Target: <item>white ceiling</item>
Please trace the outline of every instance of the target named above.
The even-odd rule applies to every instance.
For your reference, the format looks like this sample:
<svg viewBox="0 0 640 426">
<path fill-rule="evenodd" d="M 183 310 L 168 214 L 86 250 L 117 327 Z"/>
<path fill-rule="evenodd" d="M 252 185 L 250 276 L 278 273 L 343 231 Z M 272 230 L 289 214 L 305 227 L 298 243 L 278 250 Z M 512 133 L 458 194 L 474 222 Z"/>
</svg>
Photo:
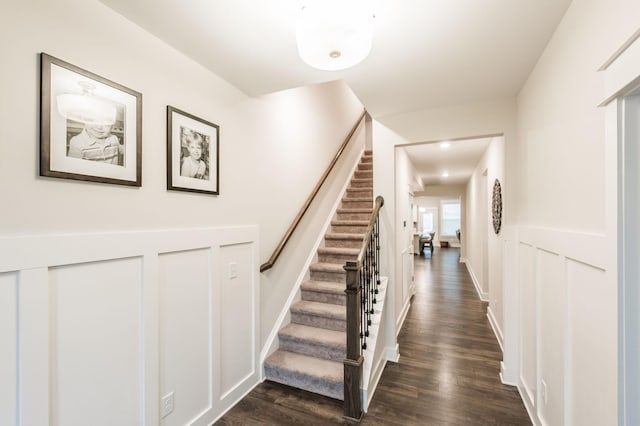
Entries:
<svg viewBox="0 0 640 426">
<path fill-rule="evenodd" d="M 303 0 L 100 0 L 105 4 L 211 70 L 249 95 L 254 96 L 305 85 L 339 79 L 344 79 L 374 118 L 432 107 L 493 100 L 517 95 L 571 0 L 371 0 L 376 14 L 374 44 L 370 55 L 364 62 L 349 70 L 328 72 L 311 69 L 298 58 L 295 37 L 295 21 Z"/>
<path fill-rule="evenodd" d="M 217 74 L 250 96 L 257 96 L 285 89 L 340 79 L 344 80 L 375 119 L 435 107 L 497 100 L 516 96 L 546 45 L 571 0 L 372 0 L 376 16 L 373 48 L 368 58 L 353 68 L 341 71 L 321 71 L 312 69 L 298 58 L 295 36 L 296 17 L 304 0 L 99 0 Z M 447 183 L 465 182 L 487 145 L 477 141 L 455 142 L 455 147 L 446 156 L 435 147 L 418 146 L 407 149 L 426 184 L 443 183 L 437 176 L 445 165 L 450 171 Z"/>
<path fill-rule="evenodd" d="M 413 145 L 403 147 L 417 171 L 417 176 L 422 182 L 425 187 L 431 185 L 466 184 L 492 139 L 487 138 L 449 141 L 449 147 L 443 147 L 441 142 Z M 442 177 L 442 172 L 447 172 L 450 176 Z"/>
</svg>

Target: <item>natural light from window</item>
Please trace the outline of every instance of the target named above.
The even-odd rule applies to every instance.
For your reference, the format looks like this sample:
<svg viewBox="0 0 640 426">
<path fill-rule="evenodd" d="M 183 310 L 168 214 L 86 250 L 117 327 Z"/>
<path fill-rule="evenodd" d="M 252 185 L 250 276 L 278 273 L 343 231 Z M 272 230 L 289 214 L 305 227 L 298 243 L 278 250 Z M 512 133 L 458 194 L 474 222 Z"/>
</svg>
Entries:
<svg viewBox="0 0 640 426">
<path fill-rule="evenodd" d="M 442 226 L 441 235 L 456 235 L 456 231 L 460 229 L 461 213 L 460 202 L 456 200 L 457 201 L 442 201 Z"/>
</svg>

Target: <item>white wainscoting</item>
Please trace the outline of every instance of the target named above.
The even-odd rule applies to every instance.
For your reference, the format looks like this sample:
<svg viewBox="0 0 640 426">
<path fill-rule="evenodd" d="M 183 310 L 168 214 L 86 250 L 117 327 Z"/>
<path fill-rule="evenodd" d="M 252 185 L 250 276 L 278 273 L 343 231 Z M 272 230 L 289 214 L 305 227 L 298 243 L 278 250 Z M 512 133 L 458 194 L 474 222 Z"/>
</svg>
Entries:
<svg viewBox="0 0 640 426">
<path fill-rule="evenodd" d="M 259 306 L 257 226 L 242 227 L 91 234 L 48 235 L 5 238 L 0 239 L 0 338 L 4 343 L 0 347 L 0 425 L 62 425 L 209 425 L 259 382 Z M 160 414 L 160 398 L 172 392 L 174 401 L 174 411 L 162 418 Z"/>
<path fill-rule="evenodd" d="M 606 246 L 606 238 L 600 235 L 533 228 L 520 228 L 517 232 L 517 271 L 510 270 L 518 276 L 506 277 L 517 284 L 519 297 L 519 389 L 534 425 L 598 425 L 615 423 L 616 415 L 617 294 L 616 281 L 605 271 L 602 251 Z"/>
<path fill-rule="evenodd" d="M 0 278 L 0 338 L 2 342 L 0 346 L 0 425 L 15 425 L 17 421 L 17 351 L 17 328 L 18 314 L 17 310 L 18 290 L 18 277 L 16 273 L 1 273 Z"/>
</svg>

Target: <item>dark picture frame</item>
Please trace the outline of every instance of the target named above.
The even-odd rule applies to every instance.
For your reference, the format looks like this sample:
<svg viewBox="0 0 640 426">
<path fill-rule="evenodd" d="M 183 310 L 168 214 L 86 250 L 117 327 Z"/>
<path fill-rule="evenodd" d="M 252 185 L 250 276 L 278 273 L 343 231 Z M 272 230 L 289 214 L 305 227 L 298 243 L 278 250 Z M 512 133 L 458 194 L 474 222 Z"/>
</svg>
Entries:
<svg viewBox="0 0 640 426">
<path fill-rule="evenodd" d="M 220 137 L 219 126 L 203 119 L 168 105 L 167 110 L 167 190 L 183 191 L 219 195 L 219 141 Z"/>
<path fill-rule="evenodd" d="M 142 94 L 138 92 L 57 58 L 42 52 L 40 56 L 41 73 L 40 100 L 40 176 L 132 186 L 142 186 Z"/>
</svg>

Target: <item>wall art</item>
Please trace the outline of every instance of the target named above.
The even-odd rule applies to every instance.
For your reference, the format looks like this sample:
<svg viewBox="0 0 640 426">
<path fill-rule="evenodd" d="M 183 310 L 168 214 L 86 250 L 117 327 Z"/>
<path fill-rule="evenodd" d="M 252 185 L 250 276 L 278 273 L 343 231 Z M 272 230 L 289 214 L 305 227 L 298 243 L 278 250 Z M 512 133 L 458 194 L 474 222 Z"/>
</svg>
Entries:
<svg viewBox="0 0 640 426">
<path fill-rule="evenodd" d="M 219 126 L 173 107 L 167 105 L 167 189 L 219 195 Z"/>
<path fill-rule="evenodd" d="M 45 53 L 41 53 L 40 176 L 134 186 L 141 186 L 142 134 L 142 94 Z"/>
</svg>

